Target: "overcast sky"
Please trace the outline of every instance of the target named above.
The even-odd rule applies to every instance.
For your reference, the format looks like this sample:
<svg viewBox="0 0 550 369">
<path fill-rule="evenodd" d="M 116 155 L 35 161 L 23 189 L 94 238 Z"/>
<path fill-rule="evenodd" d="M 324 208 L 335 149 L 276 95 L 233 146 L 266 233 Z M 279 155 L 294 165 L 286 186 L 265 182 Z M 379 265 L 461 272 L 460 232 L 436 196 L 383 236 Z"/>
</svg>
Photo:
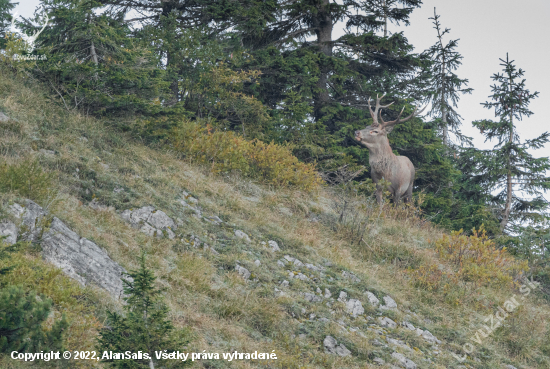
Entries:
<svg viewBox="0 0 550 369">
<path fill-rule="evenodd" d="M 550 74 L 546 66 L 550 58 L 550 50 L 547 39 L 550 34 L 550 0 L 522 0 L 521 2 L 509 0 L 424 0 L 422 7 L 412 13 L 410 26 L 392 27 L 393 30 L 403 30 L 416 52 L 421 52 L 436 42 L 436 35 L 429 17 L 433 16 L 433 10 L 436 6 L 443 27 L 452 29 L 446 40 L 459 39 L 458 50 L 464 57 L 462 66 L 457 72 L 459 77 L 469 79 L 469 86 L 474 89 L 473 94 L 463 96 L 459 102 L 458 111 L 464 119 L 462 131 L 473 138 L 475 145 L 480 148 L 489 148 L 492 144 L 484 144 L 482 136 L 470 125 L 473 120 L 494 119 L 494 112 L 483 108 L 479 103 L 487 101 L 490 94 L 491 76 L 501 70 L 499 58 L 505 58 L 508 51 L 511 60 L 515 60 L 517 67 L 525 70 L 526 86 L 531 91 L 540 91 L 539 98 L 535 99 L 530 106 L 533 115 L 516 124 L 521 139 L 533 138 L 548 130 L 550 126 L 545 118 L 544 104 L 550 97 Z M 30 16 L 40 1 L 34 0 L 19 0 L 20 4 L 16 9 L 20 15 Z M 550 145 L 533 153 L 537 156 L 550 156 Z M 335 29 L 335 35 L 342 33 Z"/>
</svg>

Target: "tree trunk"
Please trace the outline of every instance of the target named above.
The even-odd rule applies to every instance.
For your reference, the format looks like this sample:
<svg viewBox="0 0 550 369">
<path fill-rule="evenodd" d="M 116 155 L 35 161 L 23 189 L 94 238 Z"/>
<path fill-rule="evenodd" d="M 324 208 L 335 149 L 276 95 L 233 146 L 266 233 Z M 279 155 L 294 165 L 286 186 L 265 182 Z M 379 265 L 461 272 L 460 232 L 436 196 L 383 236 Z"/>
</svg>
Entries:
<svg viewBox="0 0 550 369">
<path fill-rule="evenodd" d="M 98 65 L 98 59 L 93 40 L 92 39 L 91 44 L 90 50 L 91 56 L 93 61 L 96 66 Z"/>
<path fill-rule="evenodd" d="M 384 0 L 383 6 L 384 12 L 384 37 L 387 37 L 387 5 L 386 0 Z"/>
<path fill-rule="evenodd" d="M 505 207 L 502 220 L 501 219 L 500 229 L 502 233 L 504 231 L 508 223 L 511 211 L 512 199 L 513 192 L 512 189 L 512 183 L 511 160 L 511 153 L 508 154 L 507 161 L 507 186 L 506 190 L 507 194 Z M 511 144 L 513 141 L 514 134 L 513 115 L 513 109 L 514 107 L 511 100 L 510 105 L 510 122 L 511 128 L 510 130 L 508 143 Z M 510 75 L 510 97 L 512 93 L 512 79 Z"/>
<path fill-rule="evenodd" d="M 325 56 L 331 57 L 333 50 L 332 41 L 332 31 L 333 25 L 332 18 L 329 7 L 330 5 L 329 0 L 322 0 L 321 6 L 320 10 L 313 20 L 313 25 L 316 30 L 318 44 L 320 52 Z M 330 98 L 327 85 L 329 68 L 321 60 L 320 71 L 320 76 L 317 85 L 318 92 L 316 94 L 314 104 L 314 111 L 315 119 L 318 120 L 322 118 L 321 110 L 330 100 Z"/>
</svg>

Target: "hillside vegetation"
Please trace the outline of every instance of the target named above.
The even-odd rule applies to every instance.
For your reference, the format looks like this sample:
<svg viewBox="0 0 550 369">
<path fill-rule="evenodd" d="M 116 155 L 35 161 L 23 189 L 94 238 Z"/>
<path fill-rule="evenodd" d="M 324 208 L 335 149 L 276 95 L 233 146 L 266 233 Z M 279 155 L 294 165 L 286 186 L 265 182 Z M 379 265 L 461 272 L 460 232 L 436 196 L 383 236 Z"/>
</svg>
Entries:
<svg viewBox="0 0 550 369">
<path fill-rule="evenodd" d="M 188 352 L 276 352 L 277 360 L 197 360 L 194 368 L 373 368 L 383 361 L 385 366 L 414 367 L 402 355 L 421 368 L 501 368 L 511 365 L 518 368 L 550 368 L 550 307 L 535 287 L 527 297 L 520 288 L 527 267 L 478 233 L 471 237 L 448 233 L 432 224 L 414 206 L 375 205 L 372 199 L 350 188 L 314 186 L 308 192 L 251 179 L 235 171 L 216 174 L 212 163 L 203 163 L 169 146 L 149 146 L 113 127 L 112 122 L 65 110 L 57 99 L 32 79 L 4 68 L 0 72 L 0 110 L 10 118 L 0 122 L 0 217 L 11 219 L 9 206 L 31 199 L 65 223 L 75 232 L 105 249 L 109 256 L 128 271 L 138 269 L 140 252 L 146 251 L 146 264 L 157 276 L 157 286 L 163 288 L 171 322 L 189 336 L 189 344 L 180 350 Z M 106 311 L 122 311 L 121 301 L 94 285 L 83 287 L 41 258 L 40 243 L 26 243 L 8 259 L 1 259 L 2 265 L 16 265 L 10 273 L 0 276 L 1 285 L 21 285 L 53 299 L 54 312 L 45 325 L 65 314 L 70 325 L 64 335 L 67 350 L 95 350 L 98 332 L 105 328 Z M 178 220 L 175 238 L 150 236 L 124 222 L 121 212 L 151 206 Z M 102 363 L 83 360 L 32 364 L 12 360 L 6 355 L 0 359 L 1 368 L 65 366 L 72 367 L 104 367 Z M 491 324 L 486 318 L 496 314 L 513 296 L 519 303 L 486 338 L 478 332 Z M 329 335 L 345 348 L 343 357 L 326 339 Z M 474 347 L 462 362 L 456 358 L 465 355 L 465 343 Z M 431 334 L 417 335 L 418 328 Z M 280 250 L 267 243 L 274 240 Z"/>
</svg>

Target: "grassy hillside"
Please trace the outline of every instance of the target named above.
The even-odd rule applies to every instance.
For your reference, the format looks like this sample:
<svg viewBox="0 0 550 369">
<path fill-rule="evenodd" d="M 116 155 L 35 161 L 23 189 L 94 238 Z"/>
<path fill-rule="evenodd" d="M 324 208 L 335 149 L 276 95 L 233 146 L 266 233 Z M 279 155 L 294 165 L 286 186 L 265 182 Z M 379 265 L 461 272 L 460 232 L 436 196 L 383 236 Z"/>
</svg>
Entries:
<svg viewBox="0 0 550 369">
<path fill-rule="evenodd" d="M 278 359 L 267 364 L 255 361 L 200 360 L 193 365 L 199 368 L 362 368 L 379 367 L 373 359 L 382 358 L 388 365 L 399 365 L 392 352 L 402 353 L 420 368 L 501 368 L 510 363 L 518 368 L 550 368 L 549 325 L 550 307 L 535 291 L 526 297 L 508 283 L 452 280 L 436 289 L 429 279 L 455 267 L 452 260 L 441 259 L 434 246 L 445 233 L 418 215 L 414 208 L 377 207 L 369 199 L 341 190 L 321 189 L 315 193 L 269 188 L 234 175 L 214 176 L 208 167 L 197 166 L 164 147 L 149 147 L 111 127 L 115 122 L 104 122 L 67 110 L 32 81 L 0 68 L 0 110 L 13 119 L 0 123 L 0 162 L 18 171 L 22 178 L 32 178 L 32 186 L 14 186 L 0 193 L 1 217 L 8 216 L 8 206 L 29 197 L 61 219 L 76 232 L 106 249 L 111 258 L 128 270 L 137 268 L 140 251 L 146 250 L 148 265 L 157 274 L 159 286 L 166 287 L 166 298 L 175 327 L 190 330 L 192 339 L 188 352 L 277 352 Z M 39 247 L 30 246 L 13 257 L 18 267 L 0 280 L 4 283 L 22 284 L 50 296 L 55 302 L 56 316 L 66 312 L 71 324 L 65 338 L 69 350 L 92 350 L 109 308 L 121 310 L 121 303 L 94 286 L 83 288 L 41 259 Z M 181 221 L 174 240 L 150 237 L 128 225 L 120 216 L 120 211 L 150 205 Z M 524 297 L 519 306 L 503 320 L 501 327 L 476 344 L 471 337 L 488 322 L 483 321 L 513 296 Z M 405 327 L 381 327 L 380 317 L 387 317 L 399 324 L 404 321 L 432 333 L 442 343 L 434 345 Z M 198 218 L 178 201 L 184 198 L 184 191 L 197 200 L 202 214 L 222 218 L 221 226 Z M 343 290 L 348 298 L 360 300 L 365 311 L 354 319 L 338 299 Z M 323 341 L 330 335 L 352 353 L 345 357 L 325 352 Z M 366 290 L 382 300 L 389 295 L 397 302 L 397 309 L 383 310 L 369 303 Z M 20 368 L 28 366 L 5 357 L 0 360 L 0 368 Z M 472 343 L 476 348 L 462 363 L 451 354 L 464 355 L 463 344 Z M 69 367 L 103 367 L 98 362 L 71 362 Z M 247 281 L 235 270 L 237 263 L 252 273 Z M 286 261 L 285 255 L 313 265 L 315 269 Z M 263 243 L 275 240 L 282 251 L 273 252 Z M 250 236 L 250 243 L 234 236 L 237 229 Z M 192 246 L 195 238 L 217 250 Z M 322 302 L 308 301 L 304 293 L 314 294 Z M 106 206 L 102 210 L 89 207 L 91 201 Z M 425 269 L 426 283 L 415 277 Z"/>
</svg>

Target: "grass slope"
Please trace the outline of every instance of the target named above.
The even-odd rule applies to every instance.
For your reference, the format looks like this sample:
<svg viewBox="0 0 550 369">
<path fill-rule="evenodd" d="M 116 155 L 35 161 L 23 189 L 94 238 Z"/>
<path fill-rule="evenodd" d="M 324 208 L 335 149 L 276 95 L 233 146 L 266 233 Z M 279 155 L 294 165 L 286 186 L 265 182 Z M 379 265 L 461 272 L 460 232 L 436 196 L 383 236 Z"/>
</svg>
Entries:
<svg viewBox="0 0 550 369">
<path fill-rule="evenodd" d="M 0 110 L 15 119 L 0 124 L 0 161 L 14 166 L 36 159 L 45 172 L 55 174 L 47 190 L 34 192 L 36 201 L 65 222 L 75 231 L 106 249 L 110 256 L 128 270 L 137 268 L 140 249 L 148 252 L 148 265 L 155 270 L 159 285 L 167 287 L 166 297 L 175 327 L 191 329 L 193 338 L 189 352 L 276 351 L 278 358 L 266 366 L 281 368 L 376 368 L 375 356 L 394 364 L 393 351 L 402 353 L 422 368 L 502 368 L 504 364 L 512 364 L 519 368 L 550 368 L 548 337 L 550 308 L 538 295 L 532 294 L 504 321 L 503 326 L 476 345 L 474 353 L 462 364 L 450 352 L 462 353 L 461 348 L 484 323 L 484 319 L 518 291 L 507 288 L 479 288 L 458 296 L 434 293 L 413 287 L 406 269 L 441 262 L 434 253 L 433 244 L 444 232 L 421 219 L 410 209 L 378 208 L 362 198 L 323 189 L 315 194 L 268 188 L 241 179 L 237 176 L 212 176 L 207 169 L 185 161 L 166 148 L 148 147 L 110 127 L 107 123 L 73 112 L 67 112 L 39 86 L 23 77 L 16 77 L 6 68 L 0 69 Z M 40 259 L 39 250 L 31 247 L 14 257 L 18 268 L 1 282 L 22 284 L 48 295 L 54 300 L 57 316 L 65 311 L 71 320 L 71 327 L 67 333 L 67 348 L 71 350 L 93 350 L 97 332 L 103 325 L 106 309 L 120 309 L 120 303 L 94 287 L 82 288 Z M 152 238 L 132 228 L 120 218 L 119 210 L 151 205 L 182 221 L 175 240 Z M 376 318 L 386 316 L 398 322 L 406 320 L 423 329 L 427 329 L 443 342 L 437 348 L 403 328 L 391 329 L 379 328 Z M 225 223 L 219 226 L 197 219 L 178 202 L 184 190 L 194 196 L 205 215 L 218 215 Z M 242 360 L 230 362 L 201 360 L 194 366 L 206 368 L 240 368 L 267 367 L 258 362 Z M 386 295 L 393 297 L 399 308 L 395 311 L 382 311 L 369 304 L 365 294 L 366 289 L 381 298 Z M 352 355 L 344 358 L 325 353 L 322 340 L 330 334 L 351 351 Z M 361 317 L 352 318 L 342 302 L 335 301 L 341 292 L 361 301 L 366 311 Z M 326 269 L 321 273 L 287 264 L 283 267 L 277 263 L 285 254 Z M 22 198 L 21 193 L 10 191 L 0 194 L 1 216 L 7 216 L 7 205 Z M 303 292 L 316 293 L 317 289 L 330 291 L 334 301 L 309 302 L 304 299 Z M 191 235 L 217 249 L 219 255 L 189 245 Z M 288 274 L 304 273 L 316 280 L 304 281 L 292 278 L 289 287 L 280 287 L 280 281 L 289 280 Z M 27 366 L 3 356 L 0 360 L 1 368 L 18 368 Z M 247 282 L 234 270 L 237 262 L 253 273 Z M 86 206 L 94 199 L 114 209 L 99 211 Z M 283 251 L 274 253 L 261 243 L 270 240 L 276 240 Z M 413 350 L 387 345 L 386 338 L 400 339 Z M 247 243 L 234 237 L 235 228 L 249 234 L 253 242 Z M 102 367 L 97 362 L 71 362 L 71 367 Z M 360 281 L 353 281 L 342 274 L 352 272 Z M 284 297 L 275 292 L 275 288 L 284 291 Z"/>
</svg>

